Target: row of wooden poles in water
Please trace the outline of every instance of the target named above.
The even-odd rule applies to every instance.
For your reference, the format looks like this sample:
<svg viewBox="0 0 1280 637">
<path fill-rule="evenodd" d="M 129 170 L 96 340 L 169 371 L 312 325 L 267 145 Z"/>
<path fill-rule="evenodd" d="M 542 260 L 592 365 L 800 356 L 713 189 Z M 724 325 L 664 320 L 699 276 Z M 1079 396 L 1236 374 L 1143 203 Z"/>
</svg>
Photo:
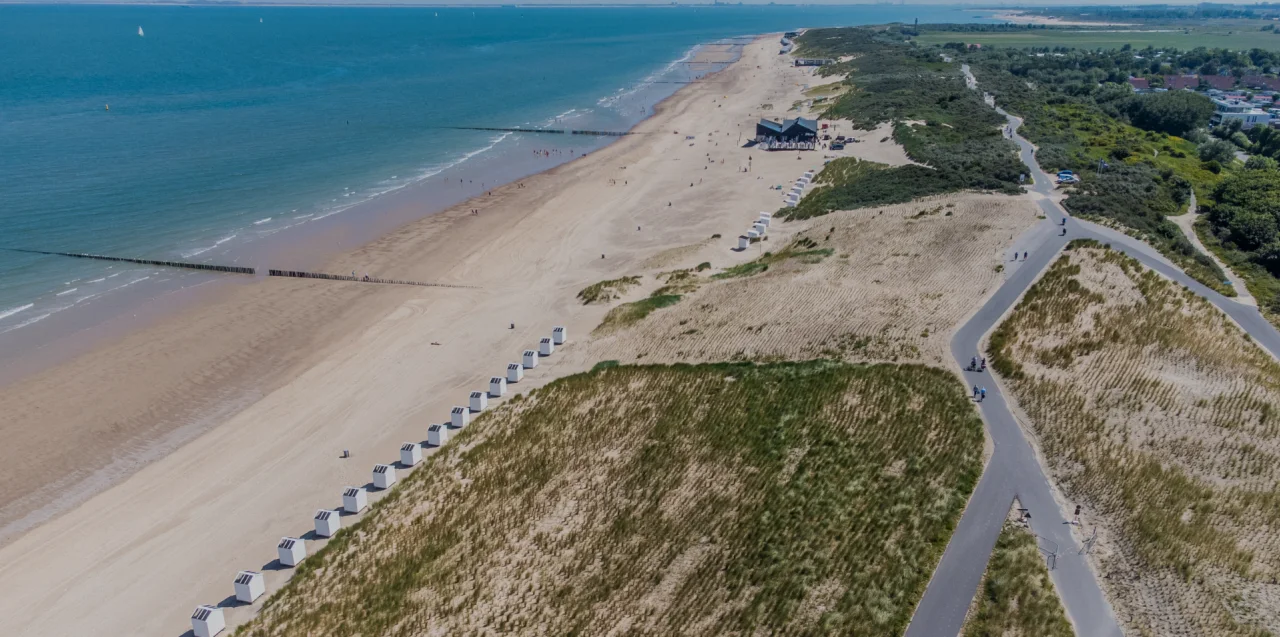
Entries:
<svg viewBox="0 0 1280 637">
<path fill-rule="evenodd" d="M 236 274 L 257 275 L 257 269 L 252 267 L 208 264 L 124 257 L 83 253 L 75 253 L 8 248 L 9 251 L 37 254 L 89 259 L 214 272 Z M 432 283 L 394 279 L 385 279 L 367 276 L 363 277 L 291 270 L 268 269 L 268 276 L 277 277 L 314 279 L 371 283 L 456 288 L 469 288 L 473 286 Z"/>
</svg>

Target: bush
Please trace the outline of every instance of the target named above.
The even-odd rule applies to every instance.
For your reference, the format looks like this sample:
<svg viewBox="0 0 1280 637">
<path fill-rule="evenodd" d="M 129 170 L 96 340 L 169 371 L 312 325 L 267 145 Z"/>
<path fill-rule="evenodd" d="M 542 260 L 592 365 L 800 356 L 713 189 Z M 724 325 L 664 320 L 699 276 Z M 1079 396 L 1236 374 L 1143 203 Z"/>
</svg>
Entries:
<svg viewBox="0 0 1280 637">
<path fill-rule="evenodd" d="M 1235 157 L 1236 147 L 1232 144 L 1228 142 L 1220 140 L 1213 140 L 1200 145 L 1197 150 L 1199 158 L 1205 162 L 1216 161 L 1221 164 L 1229 164 Z"/>
</svg>

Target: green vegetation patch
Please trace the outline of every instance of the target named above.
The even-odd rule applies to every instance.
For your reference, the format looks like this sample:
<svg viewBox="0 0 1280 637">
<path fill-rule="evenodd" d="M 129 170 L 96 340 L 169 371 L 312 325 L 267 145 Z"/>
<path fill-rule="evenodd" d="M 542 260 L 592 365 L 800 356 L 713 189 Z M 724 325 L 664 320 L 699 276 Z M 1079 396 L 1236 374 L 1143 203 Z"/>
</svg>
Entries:
<svg viewBox="0 0 1280 637">
<path fill-rule="evenodd" d="M 1280 312 L 1280 256 L 1280 170 L 1267 168 L 1254 170 L 1246 169 L 1224 180 L 1216 187 L 1206 216 L 1196 222 L 1196 226 L 1202 241 L 1242 278 L 1261 308 L 1269 313 L 1273 321 Z"/>
<path fill-rule="evenodd" d="M 801 236 L 796 239 L 789 245 L 778 253 L 766 252 L 760 257 L 752 261 L 728 268 L 723 271 L 712 276 L 713 279 L 724 279 L 748 277 L 767 271 L 771 265 L 777 264 L 791 260 L 804 264 L 815 264 L 832 255 L 835 251 L 830 248 L 818 248 L 819 243 L 812 239 Z"/>
<path fill-rule="evenodd" d="M 626 276 L 618 279 L 602 281 L 589 286 L 578 293 L 577 298 L 585 304 L 606 303 L 619 298 L 630 288 L 640 284 L 640 276 Z"/>
<path fill-rule="evenodd" d="M 983 103 L 980 93 L 968 89 L 958 65 L 947 63 L 934 51 L 913 47 L 883 30 L 867 28 L 811 29 L 798 39 L 799 54 L 829 57 L 856 56 L 849 61 L 821 67 L 820 74 L 848 73 L 845 83 L 852 89 L 833 99 L 823 116 L 851 120 L 854 126 L 868 131 L 885 122 L 894 123 L 893 138 L 903 146 L 909 158 L 921 165 L 890 167 L 869 162 L 835 160 L 828 165 L 816 181 L 827 185 L 802 198 L 801 205 L 779 211 L 784 218 L 807 218 L 838 210 L 905 202 L 924 196 L 967 189 L 1019 193 L 1018 178 L 1026 170 L 1017 158 L 1015 146 L 999 132 L 1005 119 Z"/>
<path fill-rule="evenodd" d="M 961 637 L 1075 637 L 1075 633 L 1065 615 L 1033 533 L 1023 526 L 1007 521 L 997 540 L 975 603 L 975 609 L 962 631 Z"/>
<path fill-rule="evenodd" d="M 811 364 L 615 367 L 558 380 L 520 400 L 487 412 L 325 547 L 305 560 L 291 581 L 270 599 L 241 635 L 397 635 L 501 633 L 600 636 L 616 629 L 631 633 L 698 635 L 753 634 L 901 635 L 981 471 L 982 425 L 951 373 L 923 366 Z"/>
<path fill-rule="evenodd" d="M 1280 574 L 1280 565 L 1272 558 L 1280 549 L 1280 487 L 1280 365 L 1210 303 L 1120 253 L 1088 243 L 1074 243 L 1030 290 L 990 338 L 989 357 L 1026 412 L 1057 483 L 1071 501 L 1084 504 L 1089 522 L 1107 526 L 1111 542 L 1103 569 L 1113 573 L 1143 573 L 1142 579 L 1108 588 L 1118 602 L 1117 614 L 1131 631 L 1156 624 L 1202 634 L 1261 636 L 1271 620 L 1256 611 L 1269 603 L 1257 593 Z M 1168 601 L 1157 608 L 1145 604 L 1151 594 Z"/>
<path fill-rule="evenodd" d="M 656 310 L 674 305 L 680 301 L 683 296 L 676 294 L 664 294 L 660 288 L 656 293 L 642 300 L 622 304 L 610 310 L 595 331 L 600 332 L 610 331 L 633 324 L 643 319 Z"/>
</svg>

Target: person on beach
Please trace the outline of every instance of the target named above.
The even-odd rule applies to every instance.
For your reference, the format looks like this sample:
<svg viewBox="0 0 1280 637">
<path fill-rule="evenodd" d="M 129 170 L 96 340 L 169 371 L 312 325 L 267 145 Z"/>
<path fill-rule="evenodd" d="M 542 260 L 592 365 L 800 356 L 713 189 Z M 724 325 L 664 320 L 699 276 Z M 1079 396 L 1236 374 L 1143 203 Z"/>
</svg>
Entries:
<svg viewBox="0 0 1280 637">
<path fill-rule="evenodd" d="M 985 401 L 985 397 L 987 392 L 984 386 L 980 390 L 980 401 Z"/>
<path fill-rule="evenodd" d="M 974 385 L 972 389 L 973 398 L 976 400 L 977 399 L 979 394 L 979 390 L 978 386 Z"/>
</svg>

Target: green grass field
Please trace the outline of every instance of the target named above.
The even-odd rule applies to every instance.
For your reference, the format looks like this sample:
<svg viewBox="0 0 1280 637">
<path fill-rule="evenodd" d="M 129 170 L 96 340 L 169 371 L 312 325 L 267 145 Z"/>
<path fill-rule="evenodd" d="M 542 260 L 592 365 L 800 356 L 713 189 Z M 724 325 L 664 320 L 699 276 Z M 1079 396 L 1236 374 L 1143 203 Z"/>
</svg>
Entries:
<svg viewBox="0 0 1280 637">
<path fill-rule="evenodd" d="M 254 622 L 236 632 L 240 635 L 458 635 L 505 634 L 579 635 L 630 634 L 699 635 L 808 634 L 893 635 L 902 633 L 981 471 L 982 425 L 952 373 L 922 366 L 809 364 L 610 367 L 562 379 L 486 413 L 399 484 L 363 517 L 302 563 L 290 583 L 269 599 Z"/>
<path fill-rule="evenodd" d="M 1029 529 L 1007 521 L 997 541 L 977 596 L 974 601 L 974 608 L 961 633 L 962 637 L 1074 637 L 1074 631 L 1066 617 L 1049 575 L 1044 558 L 1037 546 L 1035 537 Z"/>
<path fill-rule="evenodd" d="M 1170 47 L 1185 50 L 1201 47 L 1240 50 L 1255 48 L 1280 51 L 1280 34 L 1259 29 L 1269 22 L 1257 21 L 1256 24 L 1197 26 L 1190 27 L 1172 26 L 1095 27 L 1034 29 L 1008 33 L 990 33 L 939 31 L 926 31 L 912 39 L 922 44 L 943 44 L 949 42 L 977 43 L 988 46 L 1024 48 L 1029 47 L 1064 47 L 1090 49 L 1105 48 L 1118 48 L 1126 44 L 1139 49 L 1149 45 L 1158 48 Z"/>
</svg>

